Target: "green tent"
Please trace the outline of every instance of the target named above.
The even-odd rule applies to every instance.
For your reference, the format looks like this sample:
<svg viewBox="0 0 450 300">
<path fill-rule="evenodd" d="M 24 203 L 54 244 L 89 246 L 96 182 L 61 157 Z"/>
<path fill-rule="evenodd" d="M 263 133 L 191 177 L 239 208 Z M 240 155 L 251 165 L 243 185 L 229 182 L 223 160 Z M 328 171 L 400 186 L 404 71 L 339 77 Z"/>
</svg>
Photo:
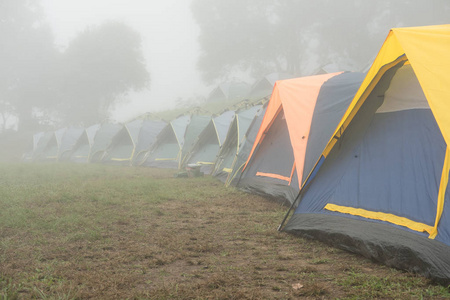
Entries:
<svg viewBox="0 0 450 300">
<path fill-rule="evenodd" d="M 123 165 L 130 165 L 134 154 L 138 139 L 140 130 L 143 124 L 143 120 L 139 119 L 128 123 L 124 124 L 122 128 L 115 135 L 108 146 L 102 159 L 102 162 L 105 163 Z"/>
<path fill-rule="evenodd" d="M 46 132 L 39 140 L 36 147 L 36 150 L 33 156 L 33 161 L 57 161 L 58 157 L 59 149 L 61 144 L 62 138 L 67 128 L 63 128 L 55 131 Z"/>
<path fill-rule="evenodd" d="M 257 105 L 237 112 L 228 130 L 227 136 L 218 154 L 214 167 L 213 175 L 217 177 L 224 182 L 228 182 L 235 166 L 239 152 L 246 138 L 245 134 L 253 121 L 261 111 L 262 105 Z"/>
<path fill-rule="evenodd" d="M 200 169 L 203 173 L 208 174 L 212 171 L 216 157 L 226 137 L 230 125 L 234 117 L 235 111 L 227 111 L 212 119 L 202 132 L 200 134 L 191 150 L 186 157 L 186 165 L 192 164 L 201 165 Z"/>
<path fill-rule="evenodd" d="M 24 153 L 24 154 L 22 157 L 22 161 L 26 162 L 30 162 L 32 161 L 38 147 L 39 140 L 45 135 L 45 132 L 40 132 L 35 134 L 34 133 L 32 140 L 32 144 L 31 144 L 28 152 Z"/>
<path fill-rule="evenodd" d="M 155 142 L 147 153 L 145 159 L 141 164 L 143 166 L 167 168 L 178 168 L 181 156 L 181 152 L 184 142 L 184 135 L 190 119 L 190 116 L 183 115 L 170 122 L 158 135 Z"/>
<path fill-rule="evenodd" d="M 136 147 L 135 148 L 135 153 L 133 157 L 133 165 L 138 165 L 142 164 L 146 154 L 155 142 L 158 135 L 167 125 L 166 121 L 158 120 L 144 120 L 140 129 Z"/>
<path fill-rule="evenodd" d="M 70 152 L 68 159 L 70 161 L 80 163 L 87 163 L 90 155 L 92 144 L 93 146 L 95 136 L 98 131 L 102 126 L 99 124 L 95 124 L 83 130 L 83 131 Z"/>
<path fill-rule="evenodd" d="M 197 115 L 192 115 L 184 136 L 184 144 L 182 148 L 180 164 L 179 167 L 180 169 L 185 167 L 187 156 L 190 152 L 194 146 L 200 133 L 204 130 L 211 120 L 211 116 Z"/>
<path fill-rule="evenodd" d="M 228 185 L 236 186 L 240 177 L 243 168 L 253 147 L 255 141 L 260 127 L 265 114 L 266 109 L 268 103 L 266 103 L 257 114 L 249 126 L 245 134 L 244 138 L 241 142 L 240 148 L 233 164 L 233 166 L 226 183 Z"/>
<path fill-rule="evenodd" d="M 62 137 L 60 147 L 59 146 L 58 159 L 60 161 L 65 161 L 69 160 L 71 152 L 84 131 L 84 129 L 79 127 L 69 127 L 64 133 Z"/>
<path fill-rule="evenodd" d="M 92 146 L 89 158 L 89 162 L 93 162 L 97 163 L 102 161 L 103 157 L 105 156 L 107 147 L 109 146 L 111 142 L 113 137 L 121 130 L 123 126 L 119 124 L 108 123 L 104 123 L 100 127 L 95 136 L 94 142 Z"/>
</svg>

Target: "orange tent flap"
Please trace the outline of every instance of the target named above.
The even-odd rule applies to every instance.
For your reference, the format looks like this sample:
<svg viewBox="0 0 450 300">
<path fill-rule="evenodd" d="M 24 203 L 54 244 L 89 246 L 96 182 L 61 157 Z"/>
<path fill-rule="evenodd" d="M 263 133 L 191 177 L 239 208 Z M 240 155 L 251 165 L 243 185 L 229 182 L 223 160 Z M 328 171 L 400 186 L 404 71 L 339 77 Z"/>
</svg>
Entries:
<svg viewBox="0 0 450 300">
<path fill-rule="evenodd" d="M 304 159 L 313 115 L 315 106 L 320 89 L 324 82 L 343 72 L 334 73 L 283 80 L 276 81 L 268 106 L 258 133 L 246 163 L 243 169 L 244 170 L 249 162 L 257 146 L 261 143 L 270 127 L 279 113 L 283 109 L 285 115 L 288 128 L 295 161 L 299 184 L 301 187 L 304 164 Z"/>
<path fill-rule="evenodd" d="M 343 72 L 304 77 L 286 80 L 278 81 L 278 86 L 279 94 L 285 115 L 294 155 L 299 185 L 301 187 L 304 162 L 311 124 L 316 103 L 320 90 L 324 82 Z"/>
</svg>

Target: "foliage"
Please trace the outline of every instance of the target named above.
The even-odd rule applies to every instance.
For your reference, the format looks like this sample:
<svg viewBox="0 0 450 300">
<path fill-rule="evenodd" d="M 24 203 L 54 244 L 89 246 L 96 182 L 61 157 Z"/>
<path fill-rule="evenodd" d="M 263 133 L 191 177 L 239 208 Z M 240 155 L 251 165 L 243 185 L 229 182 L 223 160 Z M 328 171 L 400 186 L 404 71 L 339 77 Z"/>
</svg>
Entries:
<svg viewBox="0 0 450 300">
<path fill-rule="evenodd" d="M 72 40 L 67 49 L 63 54 L 62 65 L 61 92 L 64 98 L 65 115 L 64 119 L 70 122 L 83 122 L 87 124 L 101 121 L 107 117 L 108 108 L 120 96 L 132 90 L 138 91 L 149 86 L 149 76 L 141 48 L 141 39 L 139 34 L 127 25 L 120 22 L 110 21 L 101 25 L 89 27 Z"/>
<path fill-rule="evenodd" d="M 362 2 L 354 0 L 333 1 L 329 0 L 308 1 L 304 0 L 278 0 L 274 1 L 244 0 L 194 0 L 191 9 L 200 29 L 199 43 L 202 51 L 197 65 L 202 74 L 205 82 L 209 83 L 219 80 L 225 80 L 236 75 L 249 74 L 257 79 L 272 72 L 284 72 L 299 76 L 310 75 L 321 71 L 324 66 L 332 64 L 340 70 L 360 71 L 372 62 L 390 28 L 397 27 L 427 25 L 445 23 L 449 21 L 450 4 L 444 0 L 423 1 L 417 0 L 392 1 L 388 0 Z"/>
<path fill-rule="evenodd" d="M 56 49 L 51 30 L 44 20 L 44 15 L 39 1 L 25 0 L 1 0 L 0 5 L 0 95 L 0 116 L 5 130 L 6 120 L 13 115 L 19 117 L 19 130 L 35 132 L 39 124 L 60 122 L 59 126 L 69 125 L 88 124 L 104 120 L 107 116 L 109 105 L 131 90 L 140 90 L 149 86 L 149 76 L 141 48 L 141 39 L 138 33 L 123 23 L 110 21 L 100 25 L 89 27 L 74 38 L 63 52 Z"/>
<path fill-rule="evenodd" d="M 32 108 L 37 106 L 46 107 L 54 105 L 55 97 L 53 81 L 55 74 L 58 54 L 53 44 L 53 37 L 49 28 L 43 20 L 43 14 L 38 1 L 26 0 L 2 0 L 0 4 L 0 79 L 0 100 L 3 116 L 14 114 L 19 117 L 22 128 L 35 128 L 35 123 L 32 119 Z"/>
</svg>

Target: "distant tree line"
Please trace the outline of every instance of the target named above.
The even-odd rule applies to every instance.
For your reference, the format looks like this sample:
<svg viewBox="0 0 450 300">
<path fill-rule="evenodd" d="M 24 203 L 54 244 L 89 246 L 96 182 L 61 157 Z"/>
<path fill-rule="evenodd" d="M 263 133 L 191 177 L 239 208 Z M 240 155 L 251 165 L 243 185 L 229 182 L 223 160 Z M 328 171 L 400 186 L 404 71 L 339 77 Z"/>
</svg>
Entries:
<svg viewBox="0 0 450 300">
<path fill-rule="evenodd" d="M 245 74 L 256 79 L 273 72 L 281 72 L 299 76 L 309 75 L 328 64 L 334 64 L 342 70 L 360 71 L 372 62 L 390 28 L 442 24 L 450 22 L 450 2 L 445 0 L 385 0 L 371 1 L 349 0 L 216 0 L 193 0 L 191 8 L 195 19 L 200 27 L 199 39 L 201 50 L 198 67 L 205 82 L 212 83 Z"/>
<path fill-rule="evenodd" d="M 42 8 L 37 0 L 1 0 L 0 5 L 0 115 L 4 124 L 0 124 L 0 130 L 5 129 L 7 117 L 16 116 L 19 121 L 19 131 L 37 130 L 39 125 L 51 122 L 61 126 L 74 125 L 88 125 L 105 120 L 109 107 L 121 96 L 132 90 L 140 90 L 148 87 L 150 78 L 142 52 L 140 35 L 124 23 L 112 21 L 96 26 L 92 26 L 79 33 L 63 50 L 57 48 L 50 28 L 45 20 Z"/>
</svg>

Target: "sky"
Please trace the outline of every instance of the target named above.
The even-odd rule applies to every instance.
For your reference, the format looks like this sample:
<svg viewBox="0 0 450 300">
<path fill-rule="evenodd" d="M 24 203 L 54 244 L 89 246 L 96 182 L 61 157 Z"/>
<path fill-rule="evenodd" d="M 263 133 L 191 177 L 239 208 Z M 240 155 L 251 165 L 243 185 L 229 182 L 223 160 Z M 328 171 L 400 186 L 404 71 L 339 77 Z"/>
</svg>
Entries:
<svg viewBox="0 0 450 300">
<path fill-rule="evenodd" d="M 213 88 L 204 86 L 196 69 L 196 62 L 199 51 L 198 37 L 199 29 L 192 16 L 190 9 L 191 0 L 165 0 L 161 1 L 151 0 L 41 0 L 47 20 L 51 27 L 58 47 L 64 49 L 70 40 L 87 27 L 91 25 L 97 25 L 109 20 L 117 20 L 122 21 L 140 33 L 142 38 L 143 52 L 147 62 L 147 67 L 151 77 L 150 91 L 130 94 L 127 98 L 128 102 L 116 106 L 112 113 L 112 118 L 120 122 L 125 122 L 146 112 L 168 109 L 175 107 L 177 98 L 187 98 L 197 95 L 204 96 Z"/>
</svg>

